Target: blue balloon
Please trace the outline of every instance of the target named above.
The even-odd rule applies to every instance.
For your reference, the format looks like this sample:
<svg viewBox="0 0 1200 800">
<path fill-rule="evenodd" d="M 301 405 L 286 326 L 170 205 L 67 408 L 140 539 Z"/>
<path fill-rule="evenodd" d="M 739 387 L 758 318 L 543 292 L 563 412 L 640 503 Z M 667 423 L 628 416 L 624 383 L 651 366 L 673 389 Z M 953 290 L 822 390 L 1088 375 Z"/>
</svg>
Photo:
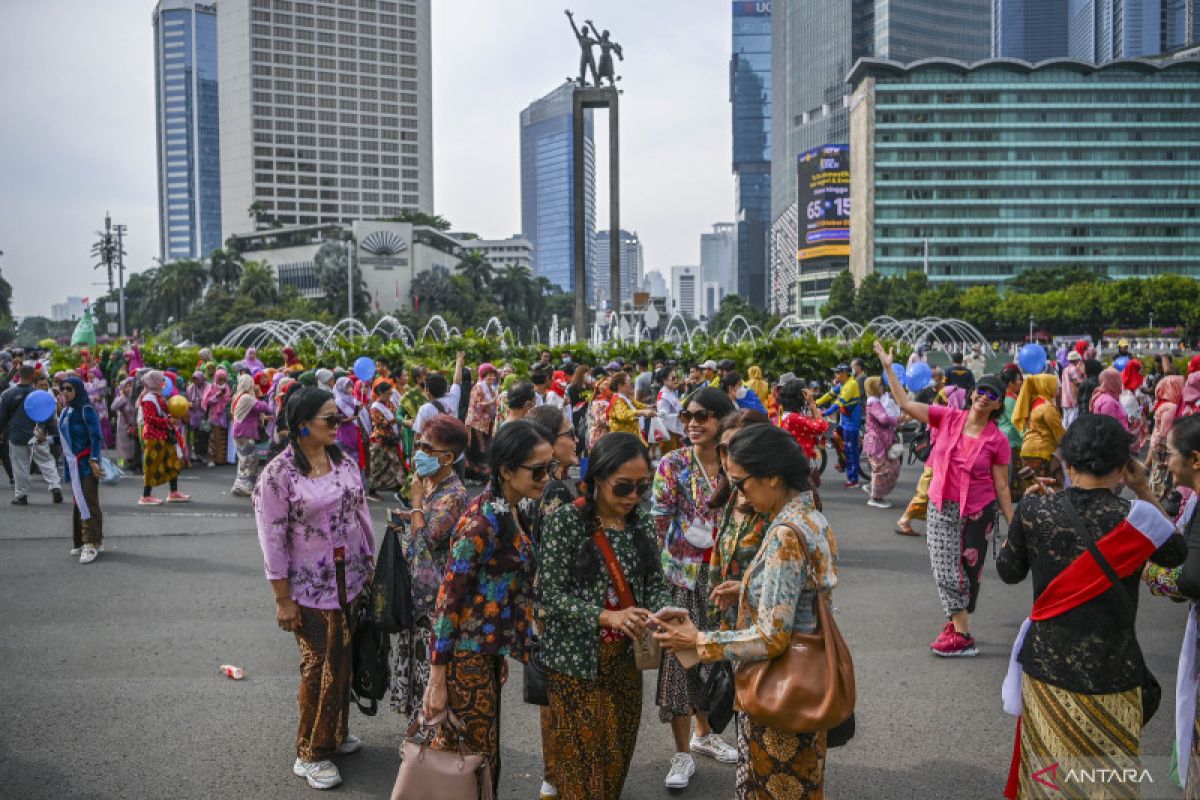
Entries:
<svg viewBox="0 0 1200 800">
<path fill-rule="evenodd" d="M 27 416 L 35 423 L 44 423 L 52 417 L 57 410 L 57 402 L 55 398 L 50 392 L 43 390 L 35 390 L 25 397 L 24 409 Z"/>
<path fill-rule="evenodd" d="M 1130 356 L 1123 355 L 1116 358 L 1113 363 L 1113 367 L 1119 371 L 1123 371 L 1130 361 Z"/>
<path fill-rule="evenodd" d="M 907 380 L 906 388 L 911 391 L 921 391 L 929 385 L 932 379 L 932 370 L 926 362 L 917 362 L 910 367 L 907 371 Z"/>
<path fill-rule="evenodd" d="M 353 371 L 356 377 L 361 381 L 367 382 L 372 380 L 376 373 L 375 363 L 369 356 L 361 356 L 353 363 Z"/>
<path fill-rule="evenodd" d="M 177 389 L 175 382 L 168 376 L 163 385 L 162 396 L 165 398 L 170 398 L 176 393 Z"/>
<path fill-rule="evenodd" d="M 907 388 L 908 377 L 904 365 L 897 363 L 893 363 L 893 369 L 902 386 Z M 887 384 L 886 379 L 885 382 L 885 387 Z"/>
<path fill-rule="evenodd" d="M 1025 374 L 1039 374 L 1043 372 L 1045 368 L 1047 360 L 1045 351 L 1040 345 L 1033 343 L 1028 343 L 1021 348 L 1018 354 L 1017 363 Z"/>
</svg>

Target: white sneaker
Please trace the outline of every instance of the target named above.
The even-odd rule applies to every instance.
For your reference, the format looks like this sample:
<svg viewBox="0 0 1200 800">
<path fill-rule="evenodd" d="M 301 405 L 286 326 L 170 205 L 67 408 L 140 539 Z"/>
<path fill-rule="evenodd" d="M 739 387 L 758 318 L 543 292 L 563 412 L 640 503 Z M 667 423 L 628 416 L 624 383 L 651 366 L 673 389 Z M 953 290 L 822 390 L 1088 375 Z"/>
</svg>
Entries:
<svg viewBox="0 0 1200 800">
<path fill-rule="evenodd" d="M 540 800 L 552 800 L 559 796 L 558 790 L 551 784 L 547 781 L 543 780 L 540 791 Z"/>
<path fill-rule="evenodd" d="M 79 556 L 81 552 L 82 547 L 78 547 L 70 550 L 70 555 L 75 556 Z"/>
<path fill-rule="evenodd" d="M 884 500 L 877 500 L 872 498 L 868 500 L 867 505 L 870 507 L 882 509 L 888 509 L 893 507 L 893 504 Z"/>
<path fill-rule="evenodd" d="M 692 736 L 690 743 L 690 750 L 695 753 L 710 757 L 721 763 L 737 764 L 738 756 L 738 750 L 729 744 L 717 734 L 710 734 L 704 737 Z"/>
<path fill-rule="evenodd" d="M 324 760 L 317 762 L 305 762 L 297 758 L 293 766 L 293 772 L 296 776 L 305 777 L 311 787 L 319 790 L 332 788 L 340 784 L 342 780 L 338 768 L 330 760 Z"/>
<path fill-rule="evenodd" d="M 861 488 L 864 493 L 870 494 L 871 490 L 870 482 L 861 485 L 860 489 Z"/>
<path fill-rule="evenodd" d="M 343 742 L 338 748 L 336 752 L 340 755 L 348 755 L 359 751 L 362 746 L 362 742 L 360 738 L 352 734 L 347 734 Z"/>
<path fill-rule="evenodd" d="M 664 783 L 667 789 L 681 789 L 686 788 L 695 772 L 695 765 L 692 756 L 688 753 L 677 753 L 672 757 L 671 766 Z"/>
<path fill-rule="evenodd" d="M 88 564 L 94 561 L 98 555 L 98 551 L 94 545 L 84 544 L 81 549 L 79 559 L 81 564 Z"/>
</svg>

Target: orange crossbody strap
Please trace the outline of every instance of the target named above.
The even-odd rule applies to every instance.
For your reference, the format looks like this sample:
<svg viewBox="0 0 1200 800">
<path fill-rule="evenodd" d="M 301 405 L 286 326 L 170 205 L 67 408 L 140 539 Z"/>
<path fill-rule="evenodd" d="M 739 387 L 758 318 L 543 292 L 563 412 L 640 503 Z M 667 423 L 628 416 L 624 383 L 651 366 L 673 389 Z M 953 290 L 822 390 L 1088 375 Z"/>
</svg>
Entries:
<svg viewBox="0 0 1200 800">
<path fill-rule="evenodd" d="M 629 583 L 617 559 L 613 548 L 602 530 L 598 530 L 593 536 L 593 541 L 601 553 L 607 569 L 615 587 L 622 608 L 636 607 L 636 602 Z"/>
</svg>

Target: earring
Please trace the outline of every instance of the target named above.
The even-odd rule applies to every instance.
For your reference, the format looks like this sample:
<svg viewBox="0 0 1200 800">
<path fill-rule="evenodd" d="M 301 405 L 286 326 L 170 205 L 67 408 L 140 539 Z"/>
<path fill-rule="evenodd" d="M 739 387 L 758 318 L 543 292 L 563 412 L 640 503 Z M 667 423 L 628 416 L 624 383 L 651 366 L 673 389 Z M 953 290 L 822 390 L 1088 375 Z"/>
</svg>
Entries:
<svg viewBox="0 0 1200 800">
<path fill-rule="evenodd" d="M 300 437 L 306 437 L 310 435 L 310 430 L 307 426 L 300 428 Z"/>
</svg>

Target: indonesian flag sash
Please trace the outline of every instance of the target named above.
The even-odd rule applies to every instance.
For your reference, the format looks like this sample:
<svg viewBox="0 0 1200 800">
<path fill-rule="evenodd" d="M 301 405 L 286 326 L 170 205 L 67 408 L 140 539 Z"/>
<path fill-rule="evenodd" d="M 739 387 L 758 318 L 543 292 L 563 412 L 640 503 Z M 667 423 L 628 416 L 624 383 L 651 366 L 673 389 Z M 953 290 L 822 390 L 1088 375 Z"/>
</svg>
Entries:
<svg viewBox="0 0 1200 800">
<path fill-rule="evenodd" d="M 1032 622 L 1051 619 L 1079 607 L 1104 593 L 1113 585 L 1089 552 L 1085 551 L 1051 581 L 1034 602 L 1031 614 L 1021 625 L 1011 652 L 1009 666 L 1002 690 L 1003 707 L 1006 712 L 1018 717 L 1017 733 L 1008 784 L 1004 793 L 1010 800 L 1016 796 L 1020 765 L 1020 716 L 1022 708 L 1021 688 L 1023 672 L 1019 657 Z M 1135 500 L 1126 518 L 1096 543 L 1099 551 L 1121 579 L 1137 573 L 1149 558 L 1175 531 L 1175 525 L 1152 505 L 1140 500 Z"/>
</svg>

